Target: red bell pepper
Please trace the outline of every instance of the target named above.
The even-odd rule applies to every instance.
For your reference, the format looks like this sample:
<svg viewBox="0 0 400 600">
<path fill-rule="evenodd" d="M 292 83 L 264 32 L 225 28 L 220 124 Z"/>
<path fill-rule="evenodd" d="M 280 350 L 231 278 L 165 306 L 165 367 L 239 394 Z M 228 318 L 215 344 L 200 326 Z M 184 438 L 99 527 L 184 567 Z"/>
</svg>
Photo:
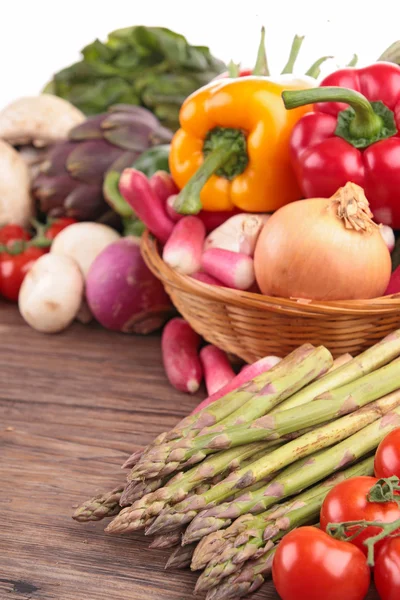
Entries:
<svg viewBox="0 0 400 600">
<path fill-rule="evenodd" d="M 293 164 L 299 184 L 305 197 L 329 197 L 340 187 L 350 181 L 363 187 L 375 219 L 395 229 L 400 228 L 400 66 L 391 63 L 379 62 L 370 66 L 358 69 L 348 68 L 339 70 L 325 78 L 317 89 L 283 92 L 282 96 L 287 109 L 314 103 L 314 112 L 307 113 L 295 126 L 291 135 L 291 148 Z"/>
</svg>

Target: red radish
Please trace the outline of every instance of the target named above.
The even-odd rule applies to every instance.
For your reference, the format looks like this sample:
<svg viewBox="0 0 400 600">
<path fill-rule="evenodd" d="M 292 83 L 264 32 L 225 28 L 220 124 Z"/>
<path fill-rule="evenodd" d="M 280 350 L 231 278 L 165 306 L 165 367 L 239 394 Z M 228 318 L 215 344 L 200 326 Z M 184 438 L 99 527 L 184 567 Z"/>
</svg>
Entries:
<svg viewBox="0 0 400 600">
<path fill-rule="evenodd" d="M 178 193 L 179 191 L 171 175 L 165 171 L 160 170 L 155 172 L 150 179 L 150 185 L 152 189 L 162 203 L 163 206 L 165 207 L 167 201 L 170 196 Z"/>
<path fill-rule="evenodd" d="M 165 211 L 165 207 L 162 201 L 153 190 L 147 177 L 141 172 L 132 168 L 128 168 L 123 171 L 119 181 L 119 191 L 124 198 L 133 209 L 137 216 L 157 239 L 163 243 L 167 241 L 174 227 L 174 223 L 170 220 Z"/>
<path fill-rule="evenodd" d="M 272 356 L 267 356 L 250 365 L 243 367 L 239 374 L 226 385 L 222 388 L 201 402 L 192 412 L 193 415 L 227 394 L 237 389 L 242 385 L 250 381 L 259 375 L 269 370 L 281 361 L 280 357 Z"/>
<path fill-rule="evenodd" d="M 213 345 L 206 345 L 200 352 L 200 359 L 203 369 L 207 392 L 209 396 L 213 394 L 222 388 L 232 380 L 235 376 L 235 374 L 225 352 Z"/>
<path fill-rule="evenodd" d="M 198 354 L 198 350 L 201 340 L 200 336 L 196 333 L 184 319 L 178 317 L 170 320 L 164 328 L 161 340 L 162 358 L 166 374 L 170 383 L 177 389 L 184 392 L 195 393 L 199 388 L 202 380 L 203 372 Z"/>
<path fill-rule="evenodd" d="M 173 310 L 168 297 L 161 283 L 150 271 L 143 260 L 140 251 L 140 238 L 126 237 L 108 246 L 101 254 L 99 254 L 91 266 L 87 276 L 86 285 L 86 296 L 89 307 L 96 320 L 107 329 L 116 330 L 126 333 L 147 334 L 161 327 Z"/>
<path fill-rule="evenodd" d="M 206 228 L 207 232 L 211 232 L 224 223 L 233 216 L 240 213 L 242 211 L 236 210 L 232 211 L 202 211 L 197 215 L 203 222 Z"/>
<path fill-rule="evenodd" d="M 207 284 L 209 285 L 222 286 L 223 288 L 224 284 L 208 274 L 201 271 L 194 273 L 191 276 L 192 278 Z"/>
<path fill-rule="evenodd" d="M 169 196 L 166 202 L 165 208 L 168 216 L 169 216 L 172 221 L 177 222 L 182 219 L 186 215 L 178 213 L 174 208 L 174 203 L 177 196 L 177 194 L 174 194 Z"/>
<path fill-rule="evenodd" d="M 392 272 L 389 283 L 384 295 L 388 295 L 400 293 L 400 266 L 399 266 Z"/>
<path fill-rule="evenodd" d="M 388 226 L 384 225 L 383 224 L 380 228 L 380 230 L 381 234 L 388 248 L 389 252 L 392 252 L 395 246 L 395 236 L 392 228 Z"/>
<path fill-rule="evenodd" d="M 241 290 L 245 290 L 251 287 L 255 283 L 254 264 L 252 258 L 244 254 L 218 248 L 211 248 L 203 253 L 201 260 L 201 266 L 204 271 L 220 280 L 224 284 L 228 287 Z"/>
<path fill-rule="evenodd" d="M 231 217 L 207 236 L 204 246 L 204 250 L 212 248 L 220 248 L 253 256 L 257 240 L 264 225 L 271 215 L 241 213 Z"/>
<path fill-rule="evenodd" d="M 195 216 L 198 218 L 204 223 L 207 233 L 211 232 L 224 223 L 234 215 L 239 213 L 236 211 L 223 211 L 217 212 L 205 211 L 201 211 Z M 176 194 L 169 196 L 166 202 L 165 208 L 168 215 L 174 222 L 181 220 L 185 215 L 179 213 L 175 210 L 174 205 Z"/>
<path fill-rule="evenodd" d="M 180 273 L 189 275 L 199 270 L 201 265 L 201 256 L 206 232 L 203 224 L 201 220 L 194 216 L 186 216 L 175 224 L 174 228 L 163 250 L 163 261 Z"/>
</svg>

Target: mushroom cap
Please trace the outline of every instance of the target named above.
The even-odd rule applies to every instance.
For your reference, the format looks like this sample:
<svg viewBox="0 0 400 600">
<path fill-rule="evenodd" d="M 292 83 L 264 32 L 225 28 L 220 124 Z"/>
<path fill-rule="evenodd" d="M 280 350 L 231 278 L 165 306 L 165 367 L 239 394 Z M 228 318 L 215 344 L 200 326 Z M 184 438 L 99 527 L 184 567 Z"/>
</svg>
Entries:
<svg viewBox="0 0 400 600">
<path fill-rule="evenodd" d="M 85 120 L 84 114 L 69 102 L 52 94 L 43 94 L 36 96 L 19 98 L 8 105 L 0 112 L 0 139 L 6 140 L 13 145 L 19 145 L 32 144 L 39 147 L 67 137 L 70 130 Z"/>
<path fill-rule="evenodd" d="M 30 172 L 28 167 L 23 159 L 17 151 L 8 143 L 0 140 L 0 226 L 10 223 L 18 224 L 24 226 L 28 225 L 33 214 L 33 202 L 30 192 Z"/>
</svg>

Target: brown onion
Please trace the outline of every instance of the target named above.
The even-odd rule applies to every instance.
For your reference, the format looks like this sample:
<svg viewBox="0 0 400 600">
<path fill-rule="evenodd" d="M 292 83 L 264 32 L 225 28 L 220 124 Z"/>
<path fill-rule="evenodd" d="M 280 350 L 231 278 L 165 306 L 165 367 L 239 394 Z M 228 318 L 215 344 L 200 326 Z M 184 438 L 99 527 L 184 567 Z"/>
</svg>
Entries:
<svg viewBox="0 0 400 600">
<path fill-rule="evenodd" d="M 372 221 L 372 214 L 362 188 L 351 182 L 342 187 L 330 199 L 318 198 L 297 201 L 280 208 L 266 223 L 259 237 L 255 251 L 254 264 L 257 282 L 263 294 L 273 296 L 298 298 L 321 301 L 355 299 L 369 299 L 383 295 L 389 282 L 391 271 L 391 258 L 377 224 Z"/>
</svg>

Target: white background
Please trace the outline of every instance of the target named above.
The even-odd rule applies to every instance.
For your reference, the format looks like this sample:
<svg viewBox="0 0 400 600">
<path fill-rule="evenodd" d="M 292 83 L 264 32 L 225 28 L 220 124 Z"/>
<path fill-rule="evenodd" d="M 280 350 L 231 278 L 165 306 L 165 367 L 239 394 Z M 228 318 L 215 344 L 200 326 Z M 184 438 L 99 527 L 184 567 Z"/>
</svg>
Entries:
<svg viewBox="0 0 400 600">
<path fill-rule="evenodd" d="M 261 25 L 265 24 L 267 31 L 267 48 L 271 70 L 278 72 L 285 63 L 293 35 L 306 35 L 298 65 L 298 73 L 304 72 L 320 55 L 334 55 L 335 59 L 324 67 L 323 74 L 334 70 L 337 65 L 347 63 L 355 51 L 362 65 L 372 62 L 394 41 L 400 38 L 400 0 L 272 0 L 107 0 L 1 0 L 0 39 L 1 62 L 0 107 L 19 96 L 38 93 L 54 72 L 79 59 L 79 50 L 97 37 L 104 40 L 108 32 L 117 28 L 137 24 L 165 26 L 185 35 L 191 43 L 209 45 L 214 54 L 227 62 L 232 59 L 247 66 L 254 64 Z"/>
</svg>

